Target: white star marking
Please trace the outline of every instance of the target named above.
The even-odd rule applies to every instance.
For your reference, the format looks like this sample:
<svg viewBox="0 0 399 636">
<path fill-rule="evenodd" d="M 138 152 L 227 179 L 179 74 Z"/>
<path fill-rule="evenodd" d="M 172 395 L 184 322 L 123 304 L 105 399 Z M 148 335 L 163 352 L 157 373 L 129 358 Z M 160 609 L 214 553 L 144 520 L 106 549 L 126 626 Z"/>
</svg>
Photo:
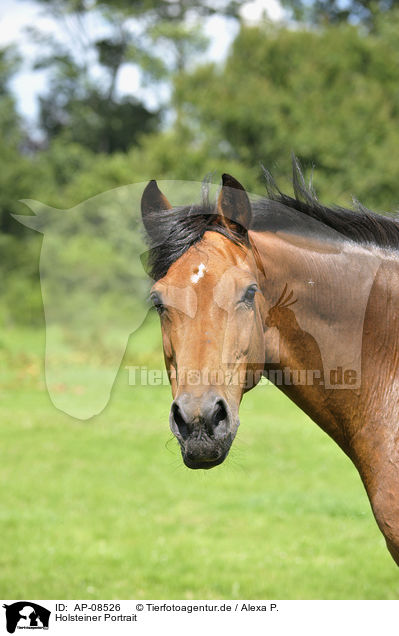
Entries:
<svg viewBox="0 0 399 636">
<path fill-rule="evenodd" d="M 198 269 L 197 273 L 192 274 L 191 277 L 191 282 L 195 284 L 203 277 L 204 277 L 205 266 L 202 262 L 198 267 Z"/>
</svg>

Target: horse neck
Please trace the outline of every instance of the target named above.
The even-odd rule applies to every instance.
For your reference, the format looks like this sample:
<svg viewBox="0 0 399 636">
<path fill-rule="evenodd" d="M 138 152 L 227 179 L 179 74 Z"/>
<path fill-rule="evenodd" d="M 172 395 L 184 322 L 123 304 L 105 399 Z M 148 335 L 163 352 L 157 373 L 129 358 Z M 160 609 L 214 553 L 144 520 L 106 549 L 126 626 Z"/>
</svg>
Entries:
<svg viewBox="0 0 399 636">
<path fill-rule="evenodd" d="M 393 421 L 396 425 L 399 420 L 399 273 L 399 258 L 392 256 L 381 260 L 371 287 L 363 325 L 362 370 L 362 394 L 364 411 L 369 413 L 365 421 L 391 427 Z"/>
<path fill-rule="evenodd" d="M 288 291 L 293 290 L 297 303 L 288 309 L 278 311 L 282 318 L 281 323 L 266 331 L 266 372 L 273 368 L 303 370 L 301 383 L 285 383 L 290 374 L 285 373 L 280 389 L 316 421 L 348 454 L 352 453 L 352 440 L 358 429 L 379 416 L 388 421 L 393 412 L 385 405 L 383 396 L 399 394 L 398 379 L 399 293 L 399 262 L 363 247 L 350 244 L 328 243 L 283 236 L 268 232 L 253 232 L 250 236 L 260 255 L 264 272 L 262 288 L 268 311 L 277 302 L 285 285 Z M 312 372 L 320 370 L 321 382 L 315 376 L 312 384 Z M 376 366 L 382 370 L 376 375 Z"/>
</svg>

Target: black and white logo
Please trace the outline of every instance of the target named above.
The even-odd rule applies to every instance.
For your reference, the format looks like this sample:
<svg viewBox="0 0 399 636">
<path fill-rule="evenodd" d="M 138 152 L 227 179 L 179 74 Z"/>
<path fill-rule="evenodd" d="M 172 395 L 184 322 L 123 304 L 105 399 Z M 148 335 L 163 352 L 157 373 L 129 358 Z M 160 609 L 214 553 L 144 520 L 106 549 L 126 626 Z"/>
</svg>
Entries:
<svg viewBox="0 0 399 636">
<path fill-rule="evenodd" d="M 8 632 L 12 634 L 14 633 L 16 629 L 48 629 L 49 619 L 51 612 L 47 609 L 31 601 L 19 601 L 9 605 L 5 604 L 3 606 L 6 611 L 6 627 Z"/>
</svg>

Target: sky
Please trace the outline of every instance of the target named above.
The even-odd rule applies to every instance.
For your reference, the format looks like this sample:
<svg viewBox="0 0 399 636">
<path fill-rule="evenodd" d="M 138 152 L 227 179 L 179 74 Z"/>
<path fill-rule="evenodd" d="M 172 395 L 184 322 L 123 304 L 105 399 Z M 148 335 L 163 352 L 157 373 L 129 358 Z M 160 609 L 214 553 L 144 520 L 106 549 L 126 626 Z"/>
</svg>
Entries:
<svg viewBox="0 0 399 636">
<path fill-rule="evenodd" d="M 11 88 L 17 99 L 17 106 L 20 113 L 29 121 L 33 123 L 37 114 L 37 96 L 45 90 L 47 82 L 47 74 L 43 71 L 32 71 L 32 65 L 35 52 L 25 33 L 25 29 L 31 26 L 61 38 L 63 34 L 59 27 L 51 18 L 47 16 L 43 8 L 28 0 L 0 0 L 0 47 L 17 42 L 25 61 L 20 71 L 12 81 Z M 223 60 L 238 29 L 232 29 L 232 22 L 217 16 L 207 19 L 206 32 L 210 40 L 210 46 L 206 58 L 215 61 Z M 156 107 L 156 97 L 151 88 L 146 88 L 141 85 L 139 73 L 132 65 L 125 65 L 120 72 L 117 89 L 120 94 L 134 94 L 145 102 L 148 107 Z M 283 19 L 284 14 L 278 0 L 254 0 L 246 3 L 242 8 L 241 14 L 246 22 L 255 24 L 264 17 L 274 21 L 278 21 Z M 90 32 L 101 34 L 102 25 L 93 18 L 89 26 Z"/>
</svg>

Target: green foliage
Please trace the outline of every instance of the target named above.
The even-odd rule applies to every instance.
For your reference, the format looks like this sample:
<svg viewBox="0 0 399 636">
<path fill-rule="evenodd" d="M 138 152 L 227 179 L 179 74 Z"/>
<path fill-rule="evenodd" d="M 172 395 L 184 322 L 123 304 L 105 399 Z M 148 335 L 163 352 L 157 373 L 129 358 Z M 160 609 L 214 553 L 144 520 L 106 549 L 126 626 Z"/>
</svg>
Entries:
<svg viewBox="0 0 399 636">
<path fill-rule="evenodd" d="M 312 0 L 311 2 L 302 0 L 281 0 L 282 5 L 292 10 L 296 19 L 322 24 L 331 24 L 344 22 L 361 23 L 371 29 L 375 28 L 378 18 L 381 13 L 388 13 L 395 8 L 396 4 L 395 0 L 347 0 L 345 3 L 340 0 Z"/>
<path fill-rule="evenodd" d="M 14 50 L 10 48 L 0 50 L 0 188 L 0 231 L 6 233 L 18 233 L 18 229 L 10 214 L 19 210 L 18 200 L 23 192 L 33 190 L 38 182 L 39 173 L 36 162 L 30 159 L 22 150 L 28 146 L 27 136 L 23 128 L 22 123 L 16 109 L 15 101 L 9 90 L 9 81 L 18 69 L 18 58 Z M 44 177 L 41 173 L 40 178 Z"/>
<path fill-rule="evenodd" d="M 353 195 L 371 208 L 393 210 L 399 199 L 397 148 L 399 144 L 399 55 L 397 47 L 398 14 L 391 10 L 388 18 L 381 14 L 374 32 L 345 24 L 332 27 L 291 29 L 283 26 L 242 27 L 223 67 L 209 64 L 194 68 L 170 66 L 174 81 L 172 104 L 176 118 L 157 133 L 153 129 L 157 118 L 149 119 L 139 104 L 126 100 L 107 100 L 104 94 L 112 88 L 112 76 L 126 52 L 118 40 L 107 38 L 95 43 L 108 79 L 105 89 L 86 81 L 82 68 L 59 49 L 48 102 L 41 102 L 52 141 L 44 148 L 35 150 L 29 142 L 7 85 L 19 62 L 12 49 L 0 53 L 0 209 L 1 246 L 0 265 L 7 273 L 7 284 L 0 292 L 1 315 L 8 322 L 41 320 L 41 308 L 38 287 L 38 257 L 41 237 L 14 221 L 10 213 L 26 213 L 19 198 L 37 199 L 64 211 L 106 190 L 155 178 L 199 181 L 210 172 L 216 182 L 225 171 L 234 174 L 251 192 L 263 194 L 264 184 L 260 163 L 273 171 L 284 189 L 290 189 L 290 155 L 293 150 L 309 170 L 315 168 L 314 185 L 324 202 L 348 205 Z M 188 45 L 185 28 L 177 18 L 164 21 L 170 3 L 157 9 L 149 2 L 143 14 L 148 18 L 147 37 L 159 38 L 160 50 L 166 50 L 168 39 Z M 107 238 L 97 237 L 95 245 L 83 251 L 88 262 L 101 260 L 101 253 L 107 254 Z M 186 11 L 202 12 L 195 3 L 186 5 Z M 67 106 L 68 123 L 57 119 Z M 128 6 L 116 1 L 122 16 L 122 21 Z M 61 11 L 77 8 L 65 0 Z M 72 254 L 79 246 L 72 241 L 69 245 Z M 131 212 L 126 201 L 126 218 Z M 110 2 L 100 10 L 110 10 Z"/>
<path fill-rule="evenodd" d="M 371 206 L 382 209 L 394 207 L 399 199 L 396 156 L 399 139 L 399 62 L 396 42 L 391 38 L 367 35 L 354 27 L 342 26 L 321 30 L 279 28 L 271 26 L 241 29 L 223 69 L 208 65 L 179 78 L 176 90 L 184 104 L 187 125 L 191 125 L 212 140 L 220 155 L 234 159 L 255 169 L 260 161 L 275 172 L 289 174 L 288 164 L 291 151 L 297 152 L 307 167 L 316 167 L 315 184 L 323 199 L 347 204 L 352 194 Z M 398 25 L 398 16 L 394 13 L 389 20 Z"/>
<path fill-rule="evenodd" d="M 59 138 L 66 142 L 75 142 L 95 152 L 105 152 L 109 154 L 119 150 L 124 151 L 136 143 L 140 134 L 154 130 L 159 124 L 159 113 L 150 111 L 138 100 L 132 96 L 116 97 L 115 89 L 118 72 L 125 61 L 127 44 L 124 40 L 103 40 L 92 42 L 91 47 L 97 54 L 98 61 L 105 74 L 105 79 L 97 85 L 88 72 L 85 61 L 76 61 L 72 52 L 67 50 L 58 52 L 59 44 L 51 43 L 50 52 L 35 63 L 37 68 L 47 68 L 51 73 L 51 80 L 45 94 L 40 97 L 40 125 L 48 141 Z"/>
<path fill-rule="evenodd" d="M 0 289 L 0 320 L 3 326 L 8 328 L 16 324 L 32 327 L 41 326 L 43 312 L 40 285 L 38 274 L 38 263 L 42 241 L 40 236 L 31 236 L 23 241 L 19 237 L 2 233 L 0 237 L 0 267 L 3 283 Z"/>
<path fill-rule="evenodd" d="M 51 82 L 45 94 L 40 97 L 40 125 L 49 141 L 61 135 L 68 141 L 76 141 L 96 152 L 124 151 L 137 143 L 139 133 L 152 132 L 159 122 L 158 113 L 151 112 L 139 101 L 131 96 L 122 98 L 117 95 L 117 79 L 122 68 L 127 64 L 134 65 L 148 81 L 167 82 L 175 71 L 187 68 L 189 62 L 207 48 L 207 41 L 202 32 L 202 18 L 218 11 L 228 15 L 236 15 L 240 2 L 222 0 L 217 10 L 214 5 L 191 0 L 179 0 L 175 2 L 128 2 L 124 0 L 110 1 L 104 0 L 89 6 L 79 0 L 36 0 L 47 7 L 51 14 L 65 29 L 63 41 L 50 37 L 33 28 L 28 31 L 40 50 L 35 68 L 46 69 L 51 73 Z M 109 33 L 104 37 L 90 36 L 89 20 L 92 14 Z M 132 17 L 136 24 L 131 28 Z"/>
<path fill-rule="evenodd" d="M 40 99 L 40 116 L 41 126 L 46 132 L 49 139 L 55 138 L 59 141 L 78 143 L 82 146 L 96 152 L 104 152 L 110 154 L 119 151 L 125 151 L 135 144 L 143 133 L 152 131 L 157 127 L 159 119 L 158 113 L 151 112 L 133 97 L 124 97 L 117 102 L 111 100 L 94 88 L 87 91 L 83 98 L 67 95 L 62 91 L 52 90 L 47 96 Z"/>
</svg>

